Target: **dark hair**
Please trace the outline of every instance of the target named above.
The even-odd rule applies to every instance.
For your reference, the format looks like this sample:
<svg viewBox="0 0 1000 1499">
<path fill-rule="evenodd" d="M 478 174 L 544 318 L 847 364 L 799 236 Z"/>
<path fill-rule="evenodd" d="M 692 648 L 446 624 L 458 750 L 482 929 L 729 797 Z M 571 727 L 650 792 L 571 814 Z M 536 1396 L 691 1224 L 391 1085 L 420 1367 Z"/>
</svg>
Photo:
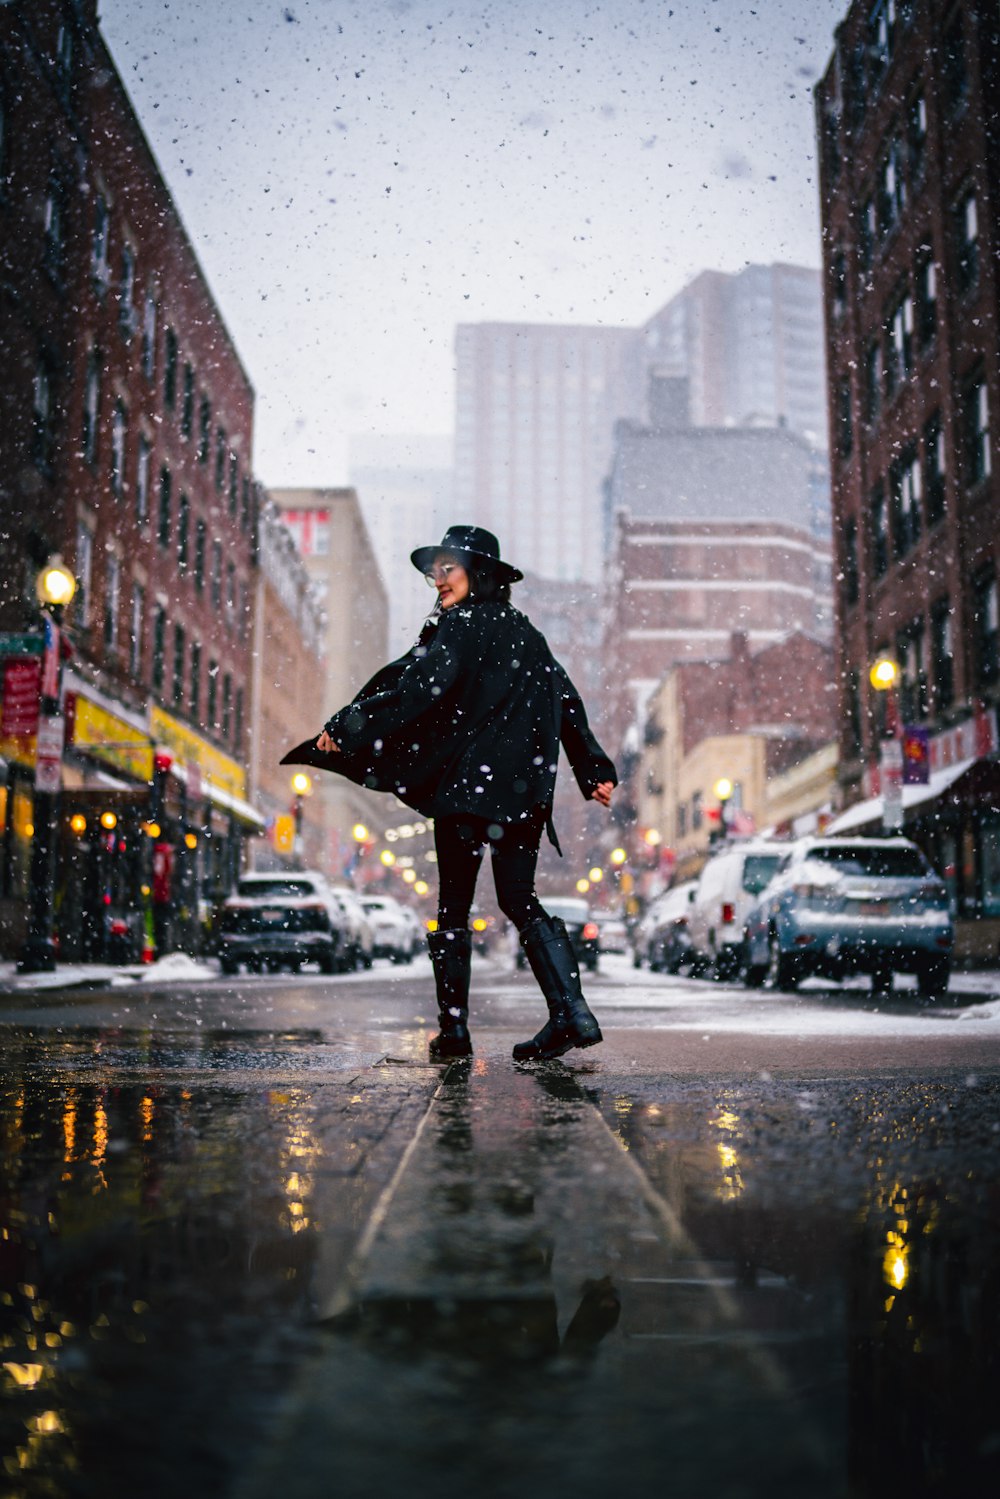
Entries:
<svg viewBox="0 0 1000 1499">
<path fill-rule="evenodd" d="M 502 602 L 510 602 L 510 581 L 501 578 L 495 569 L 487 563 L 468 565 L 467 572 L 470 586 L 469 603 Z"/>
</svg>

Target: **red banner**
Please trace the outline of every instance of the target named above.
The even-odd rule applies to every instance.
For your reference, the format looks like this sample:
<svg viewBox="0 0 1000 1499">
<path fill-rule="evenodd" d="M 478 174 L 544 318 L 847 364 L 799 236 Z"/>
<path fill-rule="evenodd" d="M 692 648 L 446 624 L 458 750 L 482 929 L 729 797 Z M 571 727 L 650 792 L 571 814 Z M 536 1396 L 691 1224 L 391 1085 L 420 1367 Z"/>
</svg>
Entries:
<svg viewBox="0 0 1000 1499">
<path fill-rule="evenodd" d="M 0 711 L 0 734 L 4 737 L 17 737 L 34 735 L 37 731 L 39 714 L 39 698 L 41 675 L 41 662 L 37 657 L 9 659 L 3 663 L 3 699 Z"/>
</svg>

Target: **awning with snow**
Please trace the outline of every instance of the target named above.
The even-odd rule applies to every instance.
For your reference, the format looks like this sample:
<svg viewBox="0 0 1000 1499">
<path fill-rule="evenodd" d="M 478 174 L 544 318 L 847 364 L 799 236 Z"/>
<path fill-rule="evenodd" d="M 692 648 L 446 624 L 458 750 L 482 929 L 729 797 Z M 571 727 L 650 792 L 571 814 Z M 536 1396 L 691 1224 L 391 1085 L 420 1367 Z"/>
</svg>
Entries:
<svg viewBox="0 0 1000 1499">
<path fill-rule="evenodd" d="M 977 759 L 973 757 L 933 772 L 926 785 L 906 786 L 902 787 L 902 805 L 904 816 L 910 809 L 937 798 L 953 787 L 977 763 Z M 853 805 L 830 823 L 825 830 L 827 835 L 848 832 L 865 826 L 871 823 L 882 823 L 884 804 L 882 795 Z"/>
</svg>

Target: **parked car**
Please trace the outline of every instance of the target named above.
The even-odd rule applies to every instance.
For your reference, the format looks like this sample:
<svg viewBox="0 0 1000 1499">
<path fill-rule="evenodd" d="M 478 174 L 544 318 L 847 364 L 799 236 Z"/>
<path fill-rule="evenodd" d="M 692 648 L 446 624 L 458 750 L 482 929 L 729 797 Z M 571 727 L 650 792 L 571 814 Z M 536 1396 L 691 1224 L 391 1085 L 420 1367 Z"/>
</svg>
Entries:
<svg viewBox="0 0 1000 1499">
<path fill-rule="evenodd" d="M 426 932 L 417 913 L 408 905 L 399 902 L 399 908 L 410 935 L 410 958 L 415 957 L 426 950 L 425 944 Z"/>
<path fill-rule="evenodd" d="M 343 965 L 346 952 L 346 933 L 336 922 L 330 901 L 315 895 L 304 896 L 273 893 L 263 897 L 235 895 L 224 902 L 218 923 L 217 949 L 223 973 L 234 974 L 242 964 L 249 971 L 278 971 L 283 966 L 297 973 L 304 962 L 316 961 L 323 973 L 332 973 Z"/>
<path fill-rule="evenodd" d="M 413 956 L 413 949 L 411 931 L 400 905 L 393 896 L 362 896 L 361 901 L 371 925 L 373 940 L 373 956 L 378 957 L 387 957 L 395 963 L 409 963 Z"/>
<path fill-rule="evenodd" d="M 625 921 L 615 913 L 607 912 L 593 913 L 593 919 L 598 927 L 598 944 L 600 953 L 608 953 L 625 954 L 628 949 L 628 934 Z"/>
<path fill-rule="evenodd" d="M 564 923 L 575 954 L 590 972 L 596 971 L 598 964 L 599 942 L 599 927 L 592 917 L 586 901 L 572 897 L 543 897 L 542 902 L 545 909 L 551 916 L 560 918 Z M 517 967 L 522 969 L 527 966 L 527 959 L 522 947 L 518 943 L 515 961 Z"/>
<path fill-rule="evenodd" d="M 874 993 L 891 992 L 894 970 L 916 974 L 920 994 L 929 998 L 946 992 L 950 974 L 954 935 L 946 888 L 917 846 L 905 839 L 809 838 L 794 844 L 783 867 L 747 915 L 742 956 L 745 983 L 752 987 L 769 980 L 776 989 L 791 990 L 806 976 L 817 975 L 838 981 L 853 973 L 869 973 Z"/>
<path fill-rule="evenodd" d="M 696 881 L 687 881 L 671 889 L 655 903 L 656 908 L 647 940 L 647 961 L 651 971 L 675 973 L 690 962 L 692 953 L 689 930 L 689 913 L 696 888 Z"/>
<path fill-rule="evenodd" d="M 743 934 L 749 909 L 788 855 L 790 845 L 761 840 L 747 840 L 723 846 L 711 856 L 701 872 L 688 913 L 688 927 L 693 967 L 723 980 L 735 977 L 740 970 L 743 944 Z"/>
<path fill-rule="evenodd" d="M 332 893 L 341 906 L 347 930 L 349 951 L 348 966 L 355 971 L 358 967 L 372 968 L 374 940 L 370 921 L 357 892 L 348 886 L 337 885 L 332 887 Z"/>
</svg>

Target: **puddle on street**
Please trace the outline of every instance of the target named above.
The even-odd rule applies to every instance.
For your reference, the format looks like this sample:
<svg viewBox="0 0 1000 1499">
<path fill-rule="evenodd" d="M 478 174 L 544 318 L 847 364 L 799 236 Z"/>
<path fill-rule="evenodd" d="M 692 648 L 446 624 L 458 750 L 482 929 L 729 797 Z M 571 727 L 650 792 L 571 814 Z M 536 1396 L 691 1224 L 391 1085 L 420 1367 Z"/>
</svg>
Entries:
<svg viewBox="0 0 1000 1499">
<path fill-rule="evenodd" d="M 770 1347 L 795 1395 L 844 1460 L 845 1493 L 867 1499 L 893 1491 L 950 1498 L 993 1485 L 1000 1463 L 1000 1367 L 996 1351 L 1000 1320 L 1000 1078 L 930 1081 L 687 1083 L 636 1085 L 631 1080 L 594 1096 L 610 1126 L 674 1209 L 705 1261 L 702 1273 L 724 1286 L 748 1335 Z M 648 1285 L 643 1309 L 631 1304 L 651 1339 L 671 1337 L 670 1301 L 679 1288 Z M 630 1297 L 624 1296 L 623 1322 L 630 1318 Z"/>
</svg>

